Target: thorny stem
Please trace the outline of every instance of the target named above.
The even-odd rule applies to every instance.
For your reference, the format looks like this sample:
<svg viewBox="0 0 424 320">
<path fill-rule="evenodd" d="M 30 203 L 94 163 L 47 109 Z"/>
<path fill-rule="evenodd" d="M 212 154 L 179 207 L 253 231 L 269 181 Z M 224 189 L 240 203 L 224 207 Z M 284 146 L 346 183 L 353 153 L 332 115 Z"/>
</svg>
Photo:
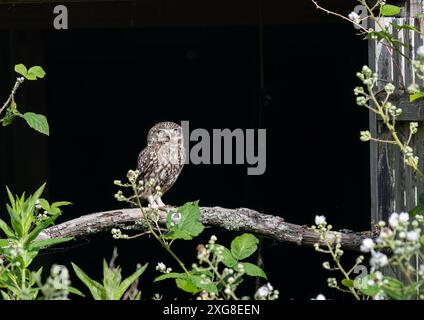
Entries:
<svg viewBox="0 0 424 320">
<path fill-rule="evenodd" d="M 406 152 L 406 147 L 401 141 L 395 129 L 395 123 L 391 124 L 389 118 L 386 114 L 381 105 L 378 101 L 375 95 L 373 90 L 372 85 L 367 85 L 369 96 L 374 104 L 378 109 L 373 109 L 375 113 L 377 113 L 382 119 L 387 128 L 390 132 L 394 140 L 394 142 L 400 149 L 403 154 L 407 153 Z M 416 175 L 418 175 L 421 180 L 424 181 L 424 175 L 422 171 L 418 167 L 418 165 L 414 165 L 407 163 L 413 170 Z M 408 138 L 407 146 L 410 142 Z M 385 102 L 388 99 L 386 98 Z"/>
<path fill-rule="evenodd" d="M 328 14 L 333 15 L 347 21 L 352 24 L 358 27 L 364 34 L 368 34 L 370 31 L 362 26 L 362 25 L 354 21 L 343 15 L 327 9 L 322 7 L 318 4 L 317 0 L 311 0 L 314 4 L 317 9 L 323 11 Z M 396 67 L 400 72 L 400 67 L 394 59 L 393 54 L 393 50 L 394 50 L 408 61 L 411 61 L 410 57 L 404 54 L 389 38 L 388 40 L 389 43 L 385 43 L 381 41 L 381 43 L 387 50 Z M 378 2 L 374 7 L 370 8 L 366 2 L 367 1 L 359 0 L 360 3 L 365 6 L 371 17 L 375 21 L 377 25 L 381 30 L 386 30 L 381 24 L 379 20 L 380 17 L 376 17 L 373 12 L 377 6 Z M 403 86 L 405 86 L 403 78 L 401 80 Z"/>
<path fill-rule="evenodd" d="M 132 188 L 134 193 L 136 197 L 137 204 L 142 212 L 144 220 L 145 220 L 148 226 L 149 232 L 150 233 L 157 239 L 162 246 L 177 262 L 187 275 L 189 275 L 189 272 L 182 261 L 177 257 L 175 253 L 171 250 L 169 246 L 154 230 L 150 222 L 149 221 L 145 211 L 142 206 L 137 190 L 136 186 L 132 183 Z"/>
<path fill-rule="evenodd" d="M 1 108 L 0 109 L 0 115 L 9 105 L 11 101 L 14 101 L 14 97 L 20 85 L 23 81 L 23 79 L 21 78 L 17 78 L 17 79 L 8 98 Z"/>
<path fill-rule="evenodd" d="M 344 275 L 345 279 L 350 280 L 349 274 L 346 272 L 340 263 L 339 259 L 333 249 L 331 244 L 330 244 L 327 239 L 326 242 L 325 242 L 328 248 L 328 250 L 337 266 L 342 273 Z M 350 287 L 349 290 L 350 294 L 351 292 L 357 300 L 361 300 L 357 293 L 355 289 Z"/>
<path fill-rule="evenodd" d="M 209 259 L 204 260 L 207 262 L 213 272 L 224 286 L 224 288 L 226 284 L 224 280 L 215 267 L 209 260 Z M 231 290 L 229 294 L 228 295 L 232 297 L 235 300 L 239 300 L 238 298 L 232 290 Z"/>
</svg>

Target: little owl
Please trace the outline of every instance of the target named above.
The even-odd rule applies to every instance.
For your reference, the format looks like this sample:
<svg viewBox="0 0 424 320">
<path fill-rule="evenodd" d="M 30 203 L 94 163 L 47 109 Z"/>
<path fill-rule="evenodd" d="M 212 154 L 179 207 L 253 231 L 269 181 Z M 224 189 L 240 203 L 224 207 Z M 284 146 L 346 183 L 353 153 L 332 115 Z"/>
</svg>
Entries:
<svg viewBox="0 0 424 320">
<path fill-rule="evenodd" d="M 143 184 L 143 188 L 138 195 L 143 199 L 147 200 L 152 208 L 165 207 L 165 205 L 160 197 L 169 190 L 175 182 L 180 174 L 185 162 L 185 152 L 183 139 L 182 128 L 177 124 L 173 122 L 161 122 L 150 128 L 147 139 L 147 146 L 139 153 L 137 168 L 140 172 L 139 179 Z"/>
</svg>

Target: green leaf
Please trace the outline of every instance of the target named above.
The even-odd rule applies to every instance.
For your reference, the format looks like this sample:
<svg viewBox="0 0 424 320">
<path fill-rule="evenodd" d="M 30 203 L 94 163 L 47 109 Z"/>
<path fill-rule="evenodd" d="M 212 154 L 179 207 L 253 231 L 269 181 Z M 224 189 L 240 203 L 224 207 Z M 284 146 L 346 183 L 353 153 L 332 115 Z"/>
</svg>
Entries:
<svg viewBox="0 0 424 320">
<path fill-rule="evenodd" d="M 32 66 L 28 71 L 27 75 L 32 75 L 36 77 L 37 78 L 44 78 L 44 77 L 46 74 L 42 67 L 38 66 Z"/>
<path fill-rule="evenodd" d="M 242 262 L 243 267 L 247 275 L 255 277 L 261 277 L 267 279 L 267 277 L 264 271 L 259 267 L 254 264 L 246 262 Z"/>
<path fill-rule="evenodd" d="M 72 205 L 72 203 L 67 201 L 58 201 L 60 202 L 56 202 L 52 203 L 51 207 L 56 207 L 58 208 L 64 206 Z"/>
<path fill-rule="evenodd" d="M 46 117 L 43 115 L 30 112 L 26 112 L 22 116 L 30 127 L 39 132 L 48 136 L 49 136 L 49 126 Z"/>
<path fill-rule="evenodd" d="M 18 64 L 17 66 L 16 64 L 14 68 L 15 72 L 16 72 L 21 75 L 25 77 L 27 74 L 27 68 L 22 64 Z"/>
<path fill-rule="evenodd" d="M 424 236 L 423 234 L 420 238 L 420 242 L 423 246 L 424 244 Z"/>
<path fill-rule="evenodd" d="M 198 289 L 208 291 L 206 292 L 212 293 L 212 292 L 216 294 L 218 293 L 218 289 L 216 285 L 213 283 L 204 283 L 204 279 L 199 275 L 191 275 L 186 277 L 189 279 L 191 283 L 193 283 Z"/>
<path fill-rule="evenodd" d="M 406 24 L 404 24 L 400 25 L 394 22 L 391 22 L 390 24 L 397 29 L 400 30 L 404 29 L 413 31 L 417 32 L 421 32 L 418 29 L 413 26 Z"/>
<path fill-rule="evenodd" d="M 104 289 L 102 285 L 96 281 L 92 279 L 74 263 L 71 263 L 74 270 L 78 277 L 87 287 L 90 291 L 92 295 L 95 300 L 101 300 L 104 295 Z"/>
<path fill-rule="evenodd" d="M 369 285 L 369 281 L 375 279 L 375 275 L 374 274 L 370 274 L 366 276 L 355 281 L 358 285 L 358 289 L 364 294 L 371 297 L 375 295 L 380 291 L 380 287 L 377 284 Z"/>
<path fill-rule="evenodd" d="M 35 241 L 31 244 L 31 247 L 35 249 L 39 249 L 52 246 L 58 244 L 62 243 L 67 242 L 74 239 L 73 237 L 66 237 L 62 238 L 47 239 L 43 240 Z"/>
<path fill-rule="evenodd" d="M 9 188 L 6 185 L 6 189 L 10 204 L 14 207 L 16 202 L 15 203 L 15 198 Z"/>
<path fill-rule="evenodd" d="M 183 278 L 187 276 L 185 273 L 178 273 L 173 272 L 169 273 L 163 274 L 154 279 L 154 282 L 166 280 L 164 279 L 170 279 Z"/>
<path fill-rule="evenodd" d="M 8 226 L 6 222 L 1 219 L 0 220 L 0 229 L 4 232 L 6 236 L 10 238 L 14 238 L 15 236 L 15 235 L 12 229 Z"/>
<path fill-rule="evenodd" d="M 50 209 L 50 205 L 48 201 L 44 199 L 40 198 L 39 201 L 40 205 L 42 209 L 48 212 Z"/>
<path fill-rule="evenodd" d="M 424 212 L 424 193 L 423 193 L 419 195 L 418 200 L 418 205 L 414 208 L 408 211 L 410 215 L 415 217 L 416 215 L 421 213 Z"/>
<path fill-rule="evenodd" d="M 345 287 L 349 288 L 353 288 L 354 286 L 354 280 L 347 279 L 343 279 L 341 282 Z"/>
<path fill-rule="evenodd" d="M 237 237 L 232 241 L 231 246 L 231 252 L 234 258 L 238 259 L 236 260 L 241 260 L 246 258 L 253 254 L 257 249 L 257 245 L 259 241 L 255 236 L 251 234 L 246 233 L 242 235 Z"/>
<path fill-rule="evenodd" d="M 381 6 L 380 12 L 382 16 L 393 16 L 398 14 L 401 12 L 401 8 L 400 7 L 388 4 L 384 4 L 386 5 Z"/>
<path fill-rule="evenodd" d="M 189 278 L 185 277 L 186 278 L 178 278 L 175 280 L 177 287 L 186 292 L 193 293 L 193 294 L 197 293 L 201 291 Z"/>
<path fill-rule="evenodd" d="M 424 93 L 419 92 L 419 93 L 410 94 L 409 97 L 409 101 L 412 102 L 413 102 L 424 97 Z"/>
<path fill-rule="evenodd" d="M 177 212 L 181 215 L 178 223 L 176 225 L 172 220 L 174 213 L 170 211 L 167 216 L 167 225 L 168 231 L 165 235 L 165 238 L 170 239 L 179 239 L 190 240 L 194 237 L 199 235 L 204 229 L 204 227 L 200 221 L 200 211 L 197 203 L 187 203 L 177 209 Z"/>
<path fill-rule="evenodd" d="M 4 291 L 2 289 L 0 292 L 3 299 L 4 300 L 11 300 L 10 296 Z"/>
<path fill-rule="evenodd" d="M 140 268 L 135 272 L 124 280 L 120 285 L 116 293 L 115 294 L 115 298 L 116 300 L 120 300 L 121 298 L 134 281 L 136 281 L 144 272 L 148 265 L 148 263 L 145 264 L 145 265 Z"/>
<path fill-rule="evenodd" d="M 221 261 L 225 266 L 230 267 L 230 268 L 235 266 L 237 264 L 237 260 L 235 259 L 230 251 L 230 250 L 223 246 L 218 244 L 215 244 L 213 248 L 212 250 L 211 248 L 212 253 L 215 253 L 217 248 L 221 248 L 222 255 L 222 259 Z"/>
<path fill-rule="evenodd" d="M 37 78 L 35 74 L 31 73 L 27 73 L 25 76 L 26 79 L 29 80 L 36 80 Z"/>
<path fill-rule="evenodd" d="M 0 249 L 1 247 L 5 247 L 9 246 L 10 242 L 6 239 L 0 239 Z"/>
<path fill-rule="evenodd" d="M 395 300 L 405 300 L 405 296 L 403 292 L 403 287 L 402 283 L 398 280 L 394 278 L 386 276 L 385 276 L 382 288 L 385 293 L 391 298 Z"/>
<path fill-rule="evenodd" d="M 69 287 L 69 292 L 82 297 L 86 297 L 85 296 L 82 292 L 77 289 L 73 287 Z"/>
<path fill-rule="evenodd" d="M 50 217 L 45 220 L 39 224 L 31 231 L 26 240 L 26 242 L 27 244 L 31 242 L 45 229 L 52 224 L 56 220 L 59 215 L 60 214 L 56 214 L 56 215 Z"/>
</svg>

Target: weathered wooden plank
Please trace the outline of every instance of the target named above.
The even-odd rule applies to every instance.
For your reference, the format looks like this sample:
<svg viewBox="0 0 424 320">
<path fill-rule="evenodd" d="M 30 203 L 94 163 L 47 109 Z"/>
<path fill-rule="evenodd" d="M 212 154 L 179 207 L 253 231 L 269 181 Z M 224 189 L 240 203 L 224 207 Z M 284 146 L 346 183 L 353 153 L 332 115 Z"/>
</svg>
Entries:
<svg viewBox="0 0 424 320">
<path fill-rule="evenodd" d="M 399 91 L 389 100 L 404 111 L 398 119 L 396 128 L 398 136 L 405 142 L 409 135 L 409 121 L 417 121 L 421 129 L 412 139 L 410 145 L 420 158 L 419 165 L 422 170 L 424 164 L 423 160 L 424 154 L 424 133 L 422 129 L 424 125 L 424 102 L 418 101 L 410 103 L 408 94 L 404 90 L 412 83 L 423 84 L 421 80 L 416 78 L 412 67 L 405 58 L 416 59 L 416 49 L 423 44 L 423 38 L 417 33 L 407 29 L 393 32 L 395 37 L 409 46 L 405 47 L 398 46 L 400 53 L 393 52 L 382 43 L 376 44 L 374 40 L 369 42 L 369 65 L 383 81 L 378 82 L 378 91 L 388 82 L 392 82 Z M 423 184 L 406 165 L 404 157 L 397 145 L 371 143 L 370 152 L 372 221 L 387 220 L 391 213 L 396 212 L 407 211 L 417 205 L 418 195 L 424 191 Z M 422 12 L 422 2 L 417 0 L 404 2 L 401 18 L 384 18 L 381 24 L 386 25 L 393 22 L 399 25 L 410 24 L 422 31 L 421 21 L 413 17 Z M 370 130 L 373 136 L 386 140 L 392 140 L 391 135 L 382 122 L 376 117 L 374 113 L 370 113 Z M 394 274 L 402 279 L 401 273 L 397 270 L 386 270 L 387 273 Z M 379 30 L 378 26 L 374 26 L 375 30 Z"/>
</svg>

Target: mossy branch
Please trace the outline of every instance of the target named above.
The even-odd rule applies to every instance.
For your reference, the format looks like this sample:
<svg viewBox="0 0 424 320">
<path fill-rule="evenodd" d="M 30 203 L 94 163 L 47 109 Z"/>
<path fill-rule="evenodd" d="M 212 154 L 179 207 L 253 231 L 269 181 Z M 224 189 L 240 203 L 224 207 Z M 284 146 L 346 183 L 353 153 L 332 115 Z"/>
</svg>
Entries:
<svg viewBox="0 0 424 320">
<path fill-rule="evenodd" d="M 230 231 L 248 232 L 280 242 L 291 243 L 304 246 L 312 246 L 316 243 L 324 243 L 316 232 L 307 227 L 285 222 L 284 219 L 278 216 L 263 214 L 251 209 L 245 208 L 230 209 L 219 207 L 200 207 L 202 224 L 220 228 Z M 139 208 L 129 208 L 102 212 L 85 215 L 48 228 L 41 233 L 36 240 L 40 240 L 63 237 L 73 237 L 86 236 L 97 233 L 111 230 L 113 228 L 127 228 L 135 230 L 146 230 L 148 227 L 144 220 L 143 214 Z M 371 231 L 361 232 L 352 232 L 329 232 L 326 240 L 331 242 L 336 240 L 336 234 L 340 234 L 341 238 L 341 247 L 347 250 L 351 250 L 358 251 L 363 239 L 371 236 Z M 159 211 L 159 225 L 165 226 L 166 211 Z"/>
</svg>

